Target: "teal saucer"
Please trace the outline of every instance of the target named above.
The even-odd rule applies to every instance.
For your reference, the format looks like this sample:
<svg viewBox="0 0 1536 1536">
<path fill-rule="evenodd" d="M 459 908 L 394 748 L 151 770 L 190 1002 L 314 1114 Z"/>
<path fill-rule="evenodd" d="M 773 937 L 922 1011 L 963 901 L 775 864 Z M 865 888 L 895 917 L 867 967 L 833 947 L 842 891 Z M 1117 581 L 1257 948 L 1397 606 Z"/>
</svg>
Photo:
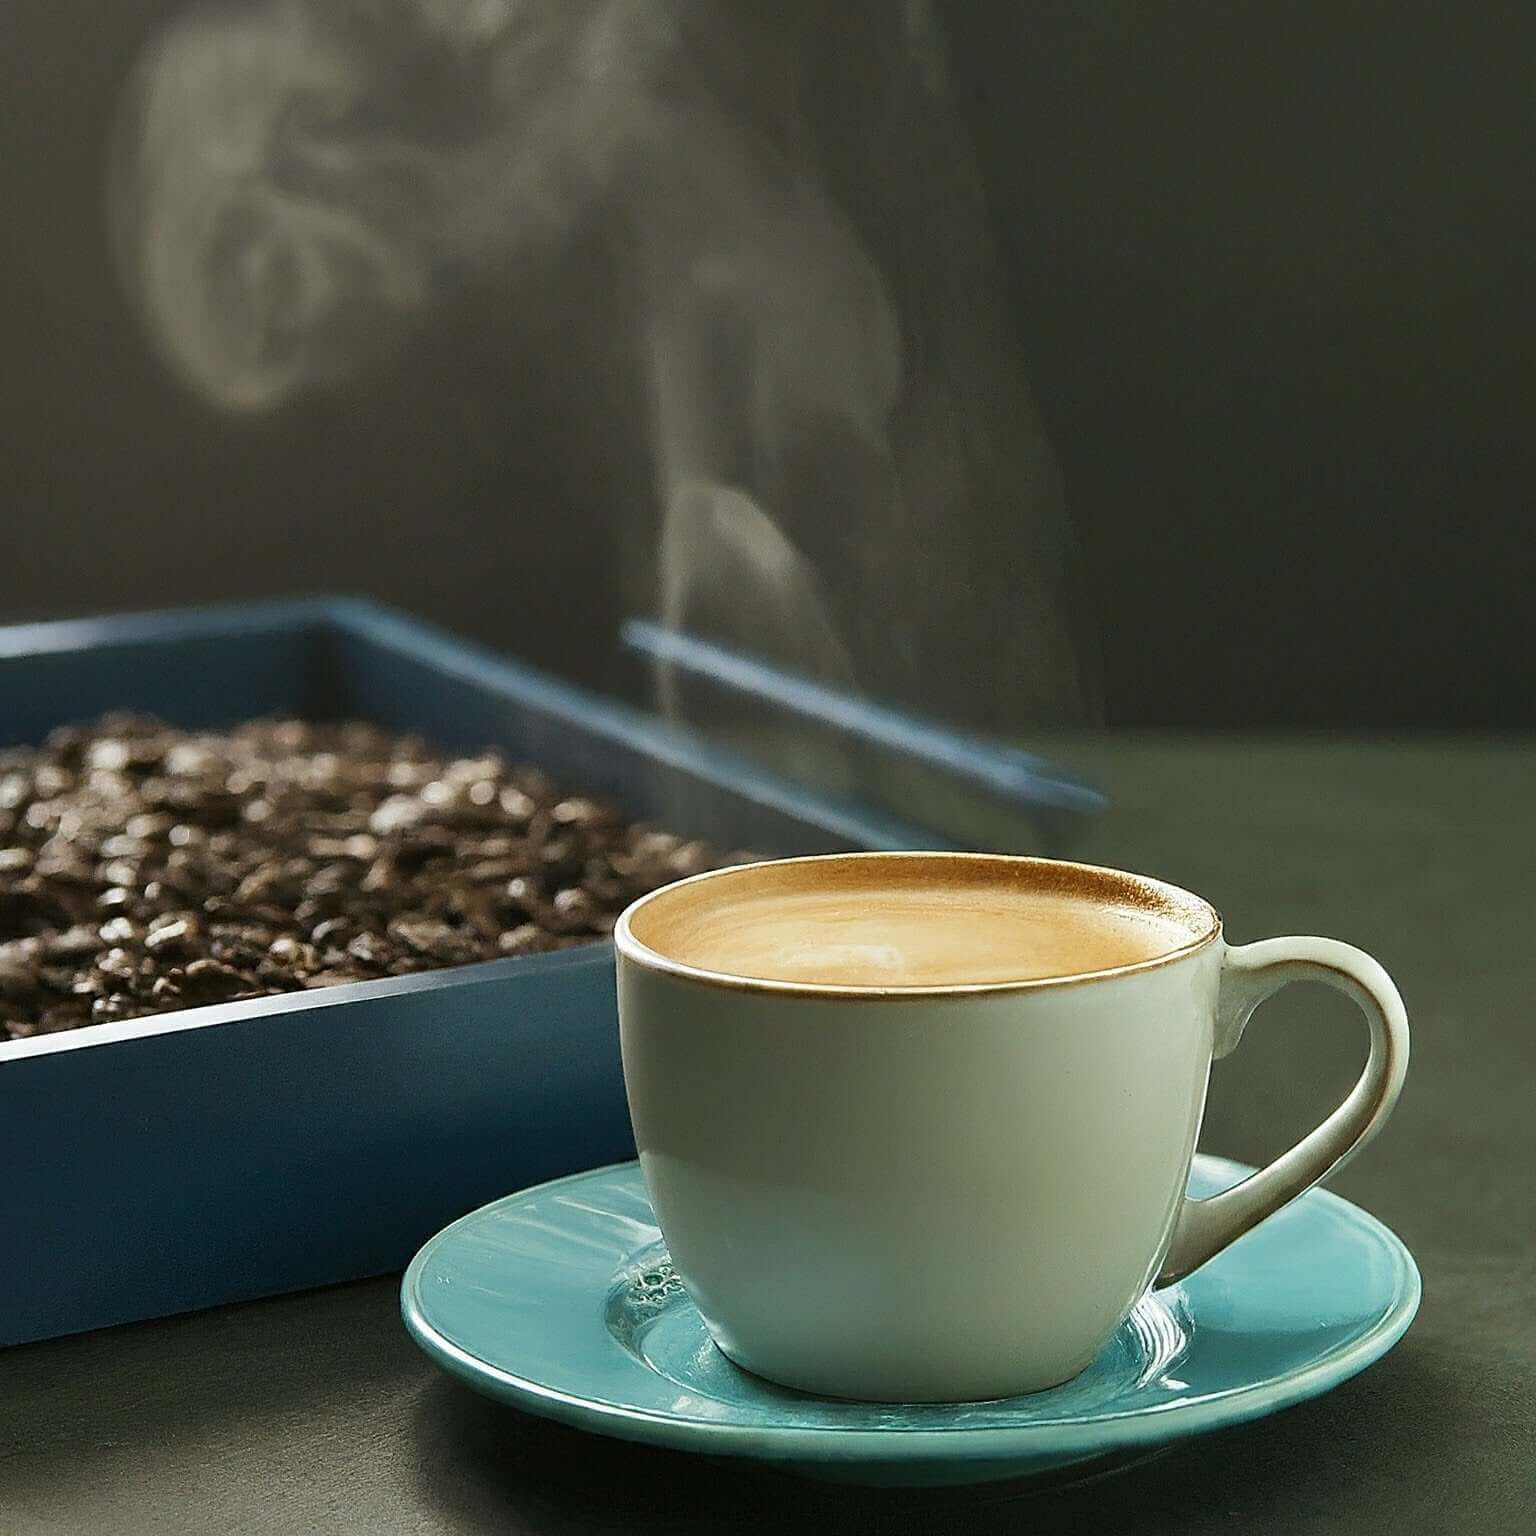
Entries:
<svg viewBox="0 0 1536 1536">
<path fill-rule="evenodd" d="M 780 1388 L 732 1366 L 714 1347 L 667 1259 L 637 1164 L 632 1163 L 580 1174 L 506 1197 L 460 1219 L 424 1245 L 404 1275 L 401 1308 L 409 1331 L 431 1359 L 475 1388 L 527 1411 L 608 1435 L 674 1448 L 775 1462 L 804 1474 L 867 1484 L 932 1486 L 1105 1470 L 1139 1459 L 1179 1439 L 1274 1412 L 1328 1390 L 1379 1358 L 1406 1331 L 1420 1300 L 1420 1280 L 1412 1258 L 1394 1234 L 1362 1210 L 1323 1190 L 1310 1192 L 1178 1285 L 1146 1297 L 1085 1373 L 1057 1389 L 1022 1397 L 962 1405 L 889 1405 L 823 1399 Z M 1195 1196 L 1215 1193 L 1251 1171 L 1227 1160 L 1200 1156 L 1189 1184 Z"/>
</svg>

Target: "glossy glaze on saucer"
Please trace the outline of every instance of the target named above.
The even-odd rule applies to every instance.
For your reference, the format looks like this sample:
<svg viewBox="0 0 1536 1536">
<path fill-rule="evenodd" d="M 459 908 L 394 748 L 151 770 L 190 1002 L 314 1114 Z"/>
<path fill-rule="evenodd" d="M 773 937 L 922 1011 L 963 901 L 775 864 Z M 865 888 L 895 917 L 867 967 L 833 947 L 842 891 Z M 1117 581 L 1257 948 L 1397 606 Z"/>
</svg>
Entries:
<svg viewBox="0 0 1536 1536">
<path fill-rule="evenodd" d="M 718 1352 L 668 1263 L 637 1164 L 582 1174 L 507 1197 L 461 1219 L 428 1242 L 402 1281 L 402 1309 L 408 1329 L 430 1357 L 477 1389 L 529 1411 L 602 1433 L 679 1449 L 770 1460 L 806 1474 L 874 1484 L 956 1484 L 1123 1463 L 1180 1438 L 1269 1413 L 1327 1390 L 1372 1363 L 1404 1333 L 1419 1303 L 1419 1274 L 1402 1243 L 1374 1218 L 1327 1191 L 1313 1190 L 1178 1285 L 1146 1297 L 1085 1373 L 1060 1388 L 979 1404 L 867 1404 L 814 1397 L 774 1386 L 733 1366 Z M 1227 1187 L 1249 1170 L 1222 1159 L 1197 1157 L 1190 1192 L 1200 1197 Z"/>
</svg>

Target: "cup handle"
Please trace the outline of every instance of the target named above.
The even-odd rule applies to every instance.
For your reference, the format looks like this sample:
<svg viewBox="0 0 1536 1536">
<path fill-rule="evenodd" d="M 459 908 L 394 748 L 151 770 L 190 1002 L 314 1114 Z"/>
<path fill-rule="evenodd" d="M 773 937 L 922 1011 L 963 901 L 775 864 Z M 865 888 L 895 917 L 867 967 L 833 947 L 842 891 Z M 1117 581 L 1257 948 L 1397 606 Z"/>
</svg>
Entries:
<svg viewBox="0 0 1536 1536">
<path fill-rule="evenodd" d="M 1214 1057 L 1224 1057 L 1237 1046 L 1247 1021 L 1259 1004 L 1287 983 L 1318 980 L 1348 995 L 1364 1012 L 1371 1034 L 1369 1058 L 1353 1090 L 1328 1118 L 1277 1159 L 1228 1190 L 1202 1200 L 1184 1197 L 1157 1284 L 1168 1284 L 1182 1278 L 1342 1165 L 1374 1136 L 1388 1116 L 1400 1092 L 1409 1056 L 1409 1033 L 1405 1009 L 1397 989 L 1381 965 L 1363 951 L 1337 941 L 1315 937 L 1286 937 L 1225 949 L 1217 1010 Z"/>
</svg>

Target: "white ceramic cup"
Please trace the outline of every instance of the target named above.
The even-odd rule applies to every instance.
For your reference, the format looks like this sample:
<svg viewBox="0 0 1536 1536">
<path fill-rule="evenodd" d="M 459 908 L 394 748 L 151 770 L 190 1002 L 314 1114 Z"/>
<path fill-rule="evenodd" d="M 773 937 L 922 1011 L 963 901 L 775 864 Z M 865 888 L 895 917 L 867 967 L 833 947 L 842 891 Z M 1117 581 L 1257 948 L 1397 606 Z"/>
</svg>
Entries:
<svg viewBox="0 0 1536 1536">
<path fill-rule="evenodd" d="M 771 891 L 808 861 L 778 861 L 711 872 L 654 892 L 631 906 L 616 928 L 623 1065 L 642 1169 L 675 1268 L 722 1351 L 740 1366 L 786 1385 L 825 1395 L 895 1401 L 972 1401 L 1048 1388 L 1082 1371 L 1152 1283 L 1176 1281 L 1328 1174 L 1376 1133 L 1398 1096 L 1408 1060 L 1408 1028 L 1400 995 L 1380 965 L 1361 951 L 1327 938 L 1293 937 L 1229 947 L 1217 912 L 1199 897 L 1142 876 L 1055 861 L 946 853 L 837 855 L 819 862 L 857 894 L 949 859 L 984 861 L 1000 880 L 1067 884 L 1109 907 L 1154 907 L 1176 918 L 1183 941 L 1150 959 L 1113 970 L 1023 982 L 878 989 L 758 980 L 695 968 L 668 954 L 669 924 L 701 899 L 750 897 Z M 1349 1097 L 1299 1144 L 1231 1190 L 1202 1201 L 1184 1195 L 1213 1059 L 1233 1050 L 1254 1007 L 1284 983 L 1320 980 L 1354 999 L 1370 1027 L 1370 1058 Z"/>
</svg>

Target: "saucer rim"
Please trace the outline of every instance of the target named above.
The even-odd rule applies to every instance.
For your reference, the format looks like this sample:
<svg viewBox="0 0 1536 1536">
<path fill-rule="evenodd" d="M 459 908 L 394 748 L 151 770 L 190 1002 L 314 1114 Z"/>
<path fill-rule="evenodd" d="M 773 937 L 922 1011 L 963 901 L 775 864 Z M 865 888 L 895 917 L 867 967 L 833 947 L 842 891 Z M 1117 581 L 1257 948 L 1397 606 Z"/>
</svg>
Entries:
<svg viewBox="0 0 1536 1536">
<path fill-rule="evenodd" d="M 1422 1299 L 1422 1278 L 1411 1252 L 1391 1228 L 1363 1208 L 1319 1185 L 1297 1199 L 1332 1205 L 1345 1220 L 1375 1238 L 1395 1261 L 1391 1302 L 1383 1316 L 1361 1336 L 1292 1372 L 1206 1394 L 1194 1401 L 1134 1406 L 1072 1419 L 924 1428 L 740 1423 L 675 1415 L 573 1392 L 530 1379 L 478 1357 L 439 1333 L 426 1318 L 417 1293 L 421 1274 L 437 1245 L 491 1208 L 639 1167 L 629 1159 L 549 1180 L 503 1196 L 456 1219 L 428 1240 L 412 1259 L 401 1280 L 401 1314 L 409 1334 L 430 1359 L 473 1388 L 538 1416 L 608 1436 L 680 1450 L 779 1461 L 901 1462 L 916 1459 L 947 1460 L 1058 1459 L 1161 1444 L 1259 1418 L 1323 1394 L 1360 1373 L 1390 1350 L 1410 1327 Z M 1197 1153 L 1194 1162 L 1231 1184 L 1255 1171 L 1250 1165 L 1213 1154 Z"/>
</svg>

